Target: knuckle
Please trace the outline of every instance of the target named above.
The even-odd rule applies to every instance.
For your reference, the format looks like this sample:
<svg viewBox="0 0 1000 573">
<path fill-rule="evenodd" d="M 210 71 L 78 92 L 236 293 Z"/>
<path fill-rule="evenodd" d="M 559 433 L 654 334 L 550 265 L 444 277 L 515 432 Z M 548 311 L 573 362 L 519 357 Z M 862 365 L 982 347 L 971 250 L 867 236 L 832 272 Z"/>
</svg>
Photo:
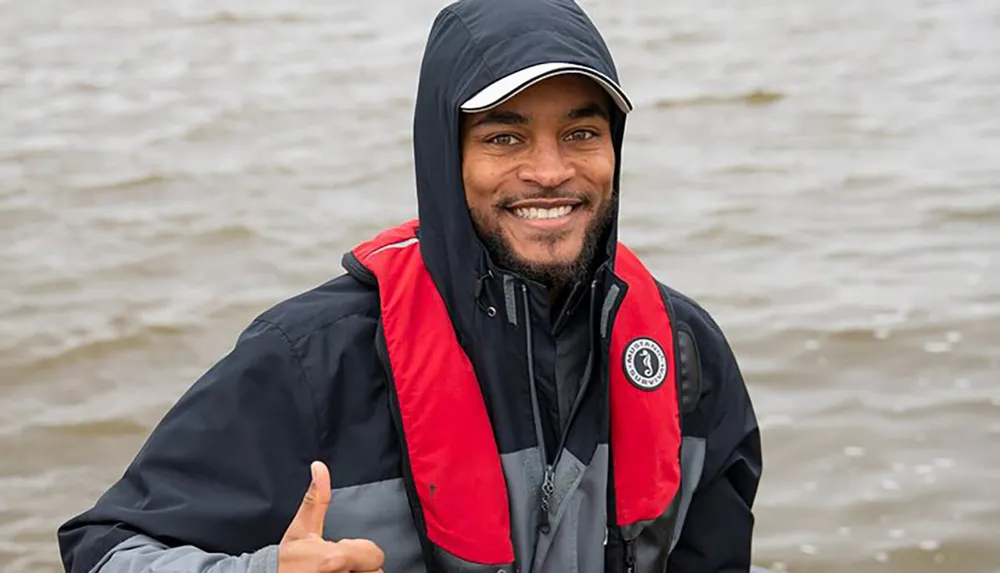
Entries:
<svg viewBox="0 0 1000 573">
<path fill-rule="evenodd" d="M 329 571 L 339 571 L 345 569 L 347 562 L 347 556 L 338 548 L 328 553 L 321 563 L 322 570 Z"/>
<path fill-rule="evenodd" d="M 384 553 L 380 547 L 371 540 L 363 539 L 352 540 L 352 548 L 359 560 L 364 562 L 369 568 L 376 569 L 383 567 L 384 562 Z"/>
</svg>

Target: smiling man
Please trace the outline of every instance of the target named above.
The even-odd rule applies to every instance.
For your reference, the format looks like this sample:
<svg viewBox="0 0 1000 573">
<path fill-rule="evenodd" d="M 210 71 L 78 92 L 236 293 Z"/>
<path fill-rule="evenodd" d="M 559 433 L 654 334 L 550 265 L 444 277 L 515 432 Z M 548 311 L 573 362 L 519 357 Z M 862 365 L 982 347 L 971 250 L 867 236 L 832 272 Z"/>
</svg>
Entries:
<svg viewBox="0 0 1000 573">
<path fill-rule="evenodd" d="M 123 476 L 88 510 L 60 527 L 59 540 L 65 567 L 70 573 L 335 573 L 339 572 L 444 573 L 705 573 L 750 571 L 754 500 L 761 472 L 760 440 L 752 406 L 736 360 L 716 322 L 697 303 L 661 283 L 617 237 L 618 206 L 630 194 L 619 186 L 625 121 L 632 108 L 603 39 L 582 10 L 570 0 L 461 0 L 438 14 L 422 62 L 414 122 L 414 155 L 419 217 L 363 241 L 344 256 L 345 274 L 265 311 L 242 333 L 232 351 L 201 377 L 156 427 Z"/>
</svg>

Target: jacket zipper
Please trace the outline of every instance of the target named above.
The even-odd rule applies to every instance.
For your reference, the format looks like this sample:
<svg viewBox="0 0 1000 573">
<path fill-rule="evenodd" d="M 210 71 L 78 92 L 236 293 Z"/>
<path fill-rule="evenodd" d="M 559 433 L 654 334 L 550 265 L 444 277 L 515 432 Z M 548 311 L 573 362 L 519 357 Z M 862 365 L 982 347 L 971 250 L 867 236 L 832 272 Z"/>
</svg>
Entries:
<svg viewBox="0 0 1000 573">
<path fill-rule="evenodd" d="M 541 417 L 534 371 L 532 328 L 531 318 L 528 310 L 529 301 L 526 285 L 521 284 L 522 296 L 525 312 L 526 350 L 528 366 L 528 372 L 534 427 L 539 448 L 542 466 L 544 470 L 543 482 L 540 493 L 539 508 L 539 520 L 538 527 L 541 532 L 546 534 L 550 533 L 549 505 L 554 488 L 554 463 L 549 465 L 548 456 L 541 424 Z"/>
<path fill-rule="evenodd" d="M 625 540 L 624 547 L 624 573 L 634 573 L 636 564 L 636 540 Z"/>
<path fill-rule="evenodd" d="M 527 287 L 522 283 L 521 288 L 525 314 L 529 381 L 536 435 L 539 446 L 544 474 L 540 493 L 539 512 L 539 530 L 545 534 L 550 534 L 550 502 L 555 489 L 555 470 L 561 458 L 572 425 L 592 375 L 593 355 L 593 325 L 588 321 L 588 329 L 590 341 L 585 372 L 567 422 L 562 433 L 553 463 L 548 463 L 548 457 L 541 425 L 541 417 L 534 374 L 533 357 L 533 344 Z M 591 282 L 588 315 L 592 316 L 597 280 Z"/>
</svg>

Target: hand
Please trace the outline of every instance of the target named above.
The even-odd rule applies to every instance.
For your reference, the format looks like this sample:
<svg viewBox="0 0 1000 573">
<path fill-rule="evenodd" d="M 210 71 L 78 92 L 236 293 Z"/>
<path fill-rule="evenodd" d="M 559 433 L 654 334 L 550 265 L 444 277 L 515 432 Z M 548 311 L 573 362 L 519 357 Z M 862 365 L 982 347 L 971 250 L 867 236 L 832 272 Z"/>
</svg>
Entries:
<svg viewBox="0 0 1000 573">
<path fill-rule="evenodd" d="M 331 494 L 329 470 L 324 463 L 315 462 L 311 465 L 312 481 L 296 514 L 289 525 L 278 547 L 278 573 L 382 573 L 384 555 L 381 549 L 371 541 L 351 539 L 333 543 L 322 538 L 323 526 Z"/>
</svg>

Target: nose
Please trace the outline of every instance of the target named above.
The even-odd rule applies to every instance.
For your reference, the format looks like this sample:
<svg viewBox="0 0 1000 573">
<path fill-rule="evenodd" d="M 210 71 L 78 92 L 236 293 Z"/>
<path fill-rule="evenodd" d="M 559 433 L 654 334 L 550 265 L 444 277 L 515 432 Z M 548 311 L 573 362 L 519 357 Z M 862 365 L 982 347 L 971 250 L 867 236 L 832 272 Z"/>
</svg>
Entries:
<svg viewBox="0 0 1000 573">
<path fill-rule="evenodd" d="M 545 188 L 554 189 L 572 179 L 575 175 L 575 168 L 566 156 L 558 141 L 540 141 L 535 143 L 527 156 L 519 171 L 519 176 L 522 180 Z"/>
</svg>

